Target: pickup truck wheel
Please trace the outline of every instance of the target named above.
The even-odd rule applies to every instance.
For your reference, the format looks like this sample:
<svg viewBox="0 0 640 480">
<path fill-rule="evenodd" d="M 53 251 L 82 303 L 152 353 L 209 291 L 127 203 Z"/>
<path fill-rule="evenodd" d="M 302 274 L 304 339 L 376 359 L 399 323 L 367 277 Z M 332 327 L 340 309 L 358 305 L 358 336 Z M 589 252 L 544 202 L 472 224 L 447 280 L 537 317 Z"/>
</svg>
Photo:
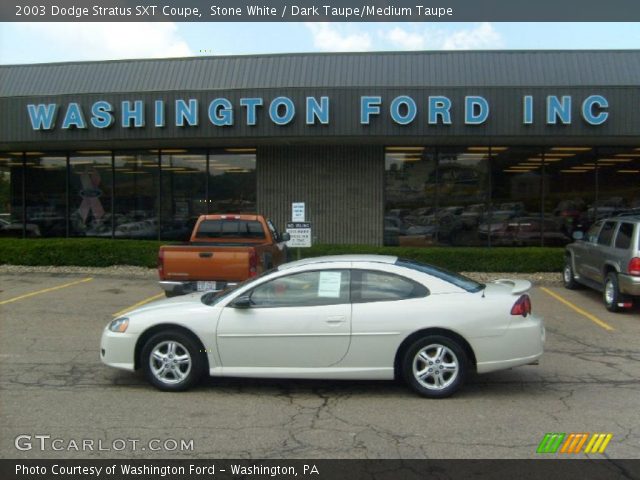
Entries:
<svg viewBox="0 0 640 480">
<path fill-rule="evenodd" d="M 603 293 L 603 299 L 606 309 L 612 312 L 619 312 L 624 308 L 619 306 L 620 303 L 628 303 L 629 299 L 624 295 L 620 293 L 617 275 L 615 272 L 611 272 L 606 275 Z"/>
<path fill-rule="evenodd" d="M 403 358 L 402 369 L 403 376 L 407 384 L 420 395 L 431 398 L 445 398 L 456 392 L 464 382 L 467 371 L 468 361 L 464 350 L 456 341 L 444 336 L 435 335 L 422 337 L 406 350 Z"/>
<path fill-rule="evenodd" d="M 141 361 L 146 378 L 152 385 L 161 390 L 168 391 L 184 391 L 194 385 L 202 375 L 205 363 L 199 347 L 191 337 L 179 331 L 169 330 L 153 335 L 144 345 L 141 356 Z"/>
<path fill-rule="evenodd" d="M 579 288 L 579 284 L 575 281 L 573 268 L 571 264 L 571 259 L 567 257 L 565 260 L 565 264 L 563 270 L 563 283 L 565 288 L 573 290 Z"/>
</svg>

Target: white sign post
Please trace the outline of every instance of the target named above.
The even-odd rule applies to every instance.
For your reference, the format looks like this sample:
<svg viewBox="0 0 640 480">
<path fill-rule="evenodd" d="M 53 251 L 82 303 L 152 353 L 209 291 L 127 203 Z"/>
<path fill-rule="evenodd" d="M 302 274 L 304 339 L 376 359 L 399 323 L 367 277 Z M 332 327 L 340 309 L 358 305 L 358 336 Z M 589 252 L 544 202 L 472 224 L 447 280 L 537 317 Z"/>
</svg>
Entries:
<svg viewBox="0 0 640 480">
<path fill-rule="evenodd" d="M 311 224 L 307 222 L 291 222 L 286 224 L 286 232 L 290 234 L 290 239 L 287 243 L 288 248 L 307 248 L 312 246 Z"/>
<path fill-rule="evenodd" d="M 293 202 L 292 205 L 292 222 L 305 222 L 305 202 Z"/>
</svg>

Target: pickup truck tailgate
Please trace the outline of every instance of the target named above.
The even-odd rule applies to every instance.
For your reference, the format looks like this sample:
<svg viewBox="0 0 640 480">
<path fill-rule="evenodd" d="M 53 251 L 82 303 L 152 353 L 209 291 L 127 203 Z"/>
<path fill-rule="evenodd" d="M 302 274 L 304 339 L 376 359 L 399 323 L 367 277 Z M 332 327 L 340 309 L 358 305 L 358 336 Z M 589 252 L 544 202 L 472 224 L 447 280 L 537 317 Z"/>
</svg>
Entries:
<svg viewBox="0 0 640 480">
<path fill-rule="evenodd" d="M 218 248 L 210 246 L 165 246 L 160 248 L 163 256 L 163 280 L 175 280 L 179 281 L 194 280 L 201 280 L 216 281 L 220 280 L 231 281 L 241 281 L 247 278 L 249 269 L 249 249 L 245 247 L 222 247 Z"/>
</svg>

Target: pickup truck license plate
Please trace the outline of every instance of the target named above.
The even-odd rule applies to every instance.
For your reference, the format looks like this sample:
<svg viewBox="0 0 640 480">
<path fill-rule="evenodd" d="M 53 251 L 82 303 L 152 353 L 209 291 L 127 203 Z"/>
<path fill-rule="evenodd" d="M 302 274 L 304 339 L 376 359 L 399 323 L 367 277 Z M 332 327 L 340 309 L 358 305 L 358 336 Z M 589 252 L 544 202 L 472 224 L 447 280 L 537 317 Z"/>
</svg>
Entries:
<svg viewBox="0 0 640 480">
<path fill-rule="evenodd" d="M 216 290 L 216 282 L 208 281 L 197 281 L 197 290 L 199 291 L 203 291 Z"/>
</svg>

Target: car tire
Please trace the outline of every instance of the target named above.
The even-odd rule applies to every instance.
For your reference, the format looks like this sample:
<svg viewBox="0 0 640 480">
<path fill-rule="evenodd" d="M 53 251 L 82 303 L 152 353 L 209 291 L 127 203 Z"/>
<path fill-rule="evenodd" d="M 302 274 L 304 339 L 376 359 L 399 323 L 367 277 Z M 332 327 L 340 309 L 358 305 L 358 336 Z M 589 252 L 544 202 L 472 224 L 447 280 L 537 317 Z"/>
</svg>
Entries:
<svg viewBox="0 0 640 480">
<path fill-rule="evenodd" d="M 144 344 L 141 355 L 141 364 L 147 380 L 158 389 L 166 391 L 183 391 L 188 389 L 199 381 L 203 373 L 205 365 L 204 354 L 195 340 L 190 336 L 182 332 L 174 330 L 168 330 L 154 335 Z"/>
<path fill-rule="evenodd" d="M 562 274 L 563 278 L 563 284 L 565 288 L 571 290 L 578 289 L 580 285 L 575 280 L 573 268 L 571 262 L 571 258 L 567 257 L 564 265 Z"/>
<path fill-rule="evenodd" d="M 615 272 L 609 272 L 605 278 L 603 293 L 603 301 L 608 311 L 615 312 L 620 312 L 623 308 L 619 306 L 619 303 L 623 303 L 629 302 L 628 298 L 624 295 L 620 293 L 617 275 Z"/>
<path fill-rule="evenodd" d="M 430 398 L 445 398 L 456 392 L 463 384 L 467 375 L 468 359 L 465 351 L 458 342 L 448 337 L 439 335 L 422 337 L 411 345 L 404 354 L 402 364 L 402 372 L 405 382 L 420 395 Z"/>
</svg>

